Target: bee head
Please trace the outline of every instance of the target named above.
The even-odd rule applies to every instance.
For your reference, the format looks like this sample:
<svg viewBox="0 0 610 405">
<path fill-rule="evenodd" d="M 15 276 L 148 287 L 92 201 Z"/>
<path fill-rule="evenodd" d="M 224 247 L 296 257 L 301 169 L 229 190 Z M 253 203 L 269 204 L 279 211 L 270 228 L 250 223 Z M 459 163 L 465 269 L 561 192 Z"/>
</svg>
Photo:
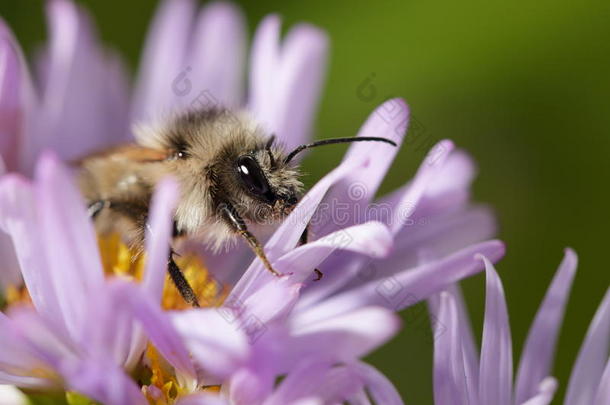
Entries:
<svg viewBox="0 0 610 405">
<path fill-rule="evenodd" d="M 273 146 L 273 136 L 264 144 L 260 144 L 250 150 L 238 154 L 233 161 L 235 191 L 232 196 L 233 204 L 239 205 L 239 210 L 243 216 L 255 222 L 280 219 L 289 214 L 299 201 L 302 191 L 302 184 L 299 180 L 300 173 L 294 167 L 290 167 L 284 163 L 284 155 L 281 149 Z"/>
</svg>

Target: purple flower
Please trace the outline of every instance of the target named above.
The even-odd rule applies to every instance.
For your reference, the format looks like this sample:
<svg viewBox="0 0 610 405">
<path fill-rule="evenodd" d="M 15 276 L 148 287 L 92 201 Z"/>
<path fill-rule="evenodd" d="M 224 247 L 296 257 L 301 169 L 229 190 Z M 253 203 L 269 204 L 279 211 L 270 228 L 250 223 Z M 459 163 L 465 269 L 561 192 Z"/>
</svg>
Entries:
<svg viewBox="0 0 610 405">
<path fill-rule="evenodd" d="M 48 4 L 51 44 L 38 57 L 35 87 L 9 30 L 0 23 L 0 103 L 1 129 L 0 154 L 9 172 L 36 173 L 32 182 L 17 174 L 6 174 L 0 182 L 0 226 L 12 239 L 0 241 L 2 257 L 14 248 L 23 279 L 33 306 L 11 306 L 0 318 L 6 338 L 0 348 L 0 383 L 29 388 L 74 390 L 106 404 L 139 404 L 146 400 L 244 404 L 315 403 L 350 401 L 366 403 L 366 391 L 379 403 L 401 403 L 395 390 L 379 372 L 357 360 L 391 338 L 400 327 L 395 313 L 483 269 L 475 253 L 497 260 L 505 253 L 500 241 L 484 241 L 494 233 L 494 222 L 487 208 L 469 203 L 469 188 L 475 169 L 469 157 L 446 140 L 434 146 L 410 183 L 377 202 L 373 198 L 397 151 L 386 144 L 353 144 L 338 167 L 319 181 L 265 243 L 265 250 L 274 267 L 288 276 L 277 280 L 242 246 L 216 254 L 204 252 L 206 266 L 218 287 L 229 292 L 221 307 L 174 312 L 161 310 L 176 186 L 170 179 L 161 184 L 155 195 L 146 242 L 146 266 L 141 283 L 106 278 L 92 226 L 70 176 L 55 157 L 40 152 L 51 148 L 60 159 L 72 159 L 89 150 L 126 140 L 130 123 L 151 122 L 177 109 L 221 105 L 247 109 L 288 147 L 303 143 L 308 137 L 322 76 L 326 50 L 326 36 L 307 24 L 295 27 L 280 45 L 278 17 L 267 17 L 257 30 L 252 47 L 248 99 L 243 98 L 242 73 L 245 42 L 240 13 L 231 5 L 214 2 L 196 15 L 193 0 L 163 1 L 150 33 L 133 97 L 129 97 L 119 60 L 98 45 L 89 18 L 68 0 L 57 0 Z M 400 144 L 408 126 L 409 111 L 403 100 L 393 99 L 376 108 L 357 135 L 390 138 Z M 150 381 L 133 380 L 130 375 L 145 367 L 151 372 Z M 313 239 L 299 247 L 299 238 L 311 221 Z M 312 271 L 319 266 L 325 274 L 321 282 L 312 282 Z M 209 398 L 208 385 L 221 385 L 221 393 Z M 274 384 L 278 376 L 286 376 L 281 385 Z"/>
<path fill-rule="evenodd" d="M 502 284 L 492 264 L 483 256 L 479 256 L 485 263 L 487 281 L 486 285 L 487 293 L 481 352 L 478 357 L 464 304 L 459 290 L 454 287 L 430 302 L 432 311 L 438 317 L 438 324 L 444 326 L 435 343 L 434 366 L 434 395 L 436 404 L 469 404 L 540 405 L 549 404 L 553 398 L 557 383 L 551 375 L 555 347 L 569 293 L 576 270 L 577 258 L 573 250 L 567 249 L 563 260 L 548 290 L 529 331 L 513 386 L 513 371 L 512 344 L 505 299 Z M 610 337 L 610 294 L 609 290 L 592 323 L 573 370 L 565 400 L 565 404 L 607 404 L 610 384 L 610 363 L 608 356 Z"/>
<path fill-rule="evenodd" d="M 402 227 L 370 220 L 335 230 L 306 245 L 295 247 L 305 225 L 325 195 L 341 196 L 341 180 L 359 173 L 359 180 L 378 184 L 388 161 L 374 158 L 355 144 L 339 167 L 320 180 L 265 246 L 274 266 L 291 275 L 277 280 L 254 261 L 219 309 L 192 310 L 175 314 L 163 312 L 159 306 L 165 277 L 165 262 L 171 231 L 171 216 L 176 194 L 174 183 L 164 183 L 156 194 L 146 243 L 147 265 L 141 286 L 106 281 L 103 274 L 93 232 L 80 198 L 69 176 L 51 156 L 41 159 L 33 185 L 18 175 L 6 175 L 0 186 L 2 228 L 13 237 L 25 282 L 37 311 L 23 310 L 2 318 L 5 326 L 15 337 L 4 346 L 12 363 L 3 370 L 7 383 L 41 388 L 63 385 L 105 403 L 138 403 L 144 397 L 122 369 L 135 370 L 149 338 L 162 357 L 173 366 L 169 372 L 182 398 L 199 391 L 203 384 L 220 383 L 231 403 L 261 403 L 276 394 L 275 377 L 297 372 L 302 358 L 350 365 L 392 336 L 399 326 L 391 311 L 407 306 L 482 268 L 473 255 L 481 251 L 497 259 L 504 251 L 499 242 L 483 242 L 411 269 L 406 260 L 391 262 L 392 227 L 399 236 Z M 301 292 L 314 267 L 346 250 L 353 253 L 351 260 L 359 267 L 371 260 L 381 260 L 388 272 L 341 289 L 318 300 L 316 305 L 302 305 Z M 422 209 L 443 213 L 442 200 L 459 194 L 459 190 L 426 189 L 424 180 L 444 173 L 427 159 L 413 182 L 387 201 L 395 200 L 398 207 L 408 196 L 412 213 Z M 360 135 L 383 135 L 392 130 L 379 115 L 389 105 L 382 105 L 366 123 Z M 388 382 L 372 372 L 357 389 L 380 387 L 380 395 L 393 395 Z M 456 162 L 465 162 L 459 153 L 443 168 L 457 174 Z M 407 300 L 391 301 L 405 292 L 392 290 L 395 285 L 408 286 Z M 335 271 L 349 271 L 350 258 L 344 258 Z M 441 227 L 451 243 L 451 226 Z M 452 251 L 456 245 L 446 242 L 446 249 Z M 419 201 L 428 201 L 428 206 L 418 207 Z M 146 395 L 156 395 L 152 385 Z"/>
<path fill-rule="evenodd" d="M 0 382 L 28 388 L 47 389 L 62 387 L 75 390 L 104 403 L 113 404 L 143 404 L 144 398 L 136 383 L 124 372 L 136 370 L 146 346 L 144 331 L 162 357 L 172 365 L 171 375 L 182 397 L 204 385 L 221 383 L 235 391 L 229 395 L 235 403 L 260 400 L 274 394 L 272 385 L 277 375 L 299 371 L 297 361 L 302 354 L 331 365 L 338 361 L 352 362 L 385 341 L 396 332 L 399 323 L 390 311 L 378 308 L 362 308 L 334 320 L 307 328 L 296 325 L 284 317 L 298 298 L 298 283 L 272 279 L 239 307 L 212 308 L 167 314 L 160 307 L 162 288 L 166 278 L 165 262 L 171 230 L 171 214 L 177 193 L 175 183 L 163 182 L 154 200 L 147 244 L 147 267 L 141 284 L 104 279 L 94 233 L 81 200 L 68 174 L 54 158 L 45 155 L 37 167 L 36 180 L 33 184 L 18 175 L 6 175 L 0 183 L 0 206 L 3 213 L 1 227 L 13 237 L 24 279 L 34 307 L 12 307 L 8 314 L 0 314 L 4 338 L 0 353 Z M 261 336 L 253 335 L 252 320 L 265 327 Z M 374 243 L 380 232 L 359 241 L 362 246 L 369 240 Z M 370 322 L 380 326 L 372 331 L 367 328 Z M 146 393 L 154 396 L 154 386 Z"/>
</svg>

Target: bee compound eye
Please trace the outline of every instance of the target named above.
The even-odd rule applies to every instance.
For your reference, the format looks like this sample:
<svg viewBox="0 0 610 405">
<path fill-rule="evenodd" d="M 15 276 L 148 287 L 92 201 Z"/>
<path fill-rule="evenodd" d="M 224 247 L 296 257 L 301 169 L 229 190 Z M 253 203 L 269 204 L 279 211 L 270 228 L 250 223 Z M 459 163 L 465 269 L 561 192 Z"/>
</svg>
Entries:
<svg viewBox="0 0 610 405">
<path fill-rule="evenodd" d="M 270 192 L 270 188 L 266 178 L 258 162 L 251 156 L 245 156 L 238 157 L 237 164 L 237 169 L 243 183 L 250 192 L 260 197 L 266 197 Z"/>
</svg>

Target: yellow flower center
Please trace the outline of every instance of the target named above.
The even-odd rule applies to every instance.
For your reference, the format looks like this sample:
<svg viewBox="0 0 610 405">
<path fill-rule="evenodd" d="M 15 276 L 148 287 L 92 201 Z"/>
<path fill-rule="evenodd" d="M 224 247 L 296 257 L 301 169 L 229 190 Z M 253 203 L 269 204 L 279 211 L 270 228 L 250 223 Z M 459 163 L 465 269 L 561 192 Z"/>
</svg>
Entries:
<svg viewBox="0 0 610 405">
<path fill-rule="evenodd" d="M 172 366 L 165 360 L 152 344 L 149 344 L 140 364 L 135 372 L 134 378 L 141 383 L 143 393 L 151 405 L 170 405 L 175 403 L 178 398 L 189 393 L 187 387 L 181 387 Z M 139 254 L 131 249 L 124 243 L 119 235 L 115 234 L 107 236 L 98 235 L 98 242 L 103 268 L 107 277 L 117 277 L 139 281 L 143 278 L 146 257 L 145 253 Z M 195 293 L 201 306 L 212 307 L 221 305 L 228 294 L 229 289 L 215 282 L 208 272 L 202 260 L 194 254 L 189 253 L 175 258 L 176 263 L 179 267 Z M 192 308 L 184 300 L 167 273 L 164 285 L 161 306 L 167 310 L 184 310 Z M 0 296 L 4 302 L 0 302 L 0 308 L 18 305 L 33 305 L 26 287 L 8 287 Z M 28 375 L 33 376 L 60 380 L 53 370 L 49 370 L 44 367 L 28 370 Z M 68 392 L 69 404 L 93 403 L 93 402 L 72 392 Z M 197 389 L 201 391 L 218 392 L 219 386 L 202 386 Z"/>
<path fill-rule="evenodd" d="M 172 367 L 161 355 L 152 344 L 149 344 L 142 360 L 142 367 L 138 374 L 138 380 L 145 381 L 142 391 L 151 405 L 167 405 L 175 403 L 176 399 L 189 393 L 185 388 L 180 386 Z M 117 234 L 108 236 L 98 236 L 98 242 L 104 271 L 109 276 L 123 277 L 136 280 L 141 280 L 144 272 L 145 254 L 138 254 L 129 248 Z M 228 293 L 228 289 L 219 285 L 209 274 L 202 260 L 198 256 L 189 253 L 175 258 L 176 263 L 179 267 L 195 293 L 201 306 L 211 307 L 221 305 Z M 192 307 L 185 302 L 169 276 L 166 274 L 162 299 L 162 307 L 167 310 L 186 310 Z M 208 391 L 217 391 L 219 387 L 213 386 L 199 388 Z"/>
<path fill-rule="evenodd" d="M 98 239 L 103 267 L 106 274 L 110 276 L 116 276 L 130 279 L 141 280 L 144 272 L 145 254 L 138 254 L 127 246 L 118 235 L 114 234 L 109 236 L 99 236 Z M 176 263 L 179 267 L 195 293 L 201 306 L 210 307 L 219 306 L 223 302 L 229 290 L 217 284 L 209 274 L 202 260 L 194 254 L 190 253 L 175 258 Z M 192 308 L 184 300 L 167 273 L 164 287 L 162 301 L 162 307 L 167 310 L 183 310 Z"/>
</svg>

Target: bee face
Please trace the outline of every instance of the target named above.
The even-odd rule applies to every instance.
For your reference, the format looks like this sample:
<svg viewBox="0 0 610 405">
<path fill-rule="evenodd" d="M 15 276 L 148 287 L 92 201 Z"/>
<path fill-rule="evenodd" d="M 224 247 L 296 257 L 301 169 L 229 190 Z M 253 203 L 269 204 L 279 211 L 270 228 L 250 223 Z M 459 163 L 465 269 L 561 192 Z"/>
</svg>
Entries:
<svg viewBox="0 0 610 405">
<path fill-rule="evenodd" d="M 227 192 L 224 197 L 233 204 L 243 217 L 253 222 L 262 224 L 271 221 L 279 220 L 289 214 L 296 205 L 301 195 L 302 184 L 299 180 L 299 172 L 294 169 L 283 164 L 283 153 L 276 149 L 258 148 L 251 151 L 238 153 L 234 159 L 229 160 L 232 167 L 227 167 L 223 172 L 227 175 L 221 181 Z"/>
</svg>

